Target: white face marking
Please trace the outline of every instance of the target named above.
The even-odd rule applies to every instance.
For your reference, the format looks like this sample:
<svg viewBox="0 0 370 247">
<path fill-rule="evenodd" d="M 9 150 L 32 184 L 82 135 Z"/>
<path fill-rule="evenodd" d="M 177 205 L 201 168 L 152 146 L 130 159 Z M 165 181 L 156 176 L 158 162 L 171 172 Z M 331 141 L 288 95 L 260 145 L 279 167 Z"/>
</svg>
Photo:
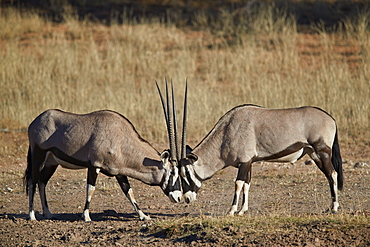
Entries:
<svg viewBox="0 0 370 247">
<path fill-rule="evenodd" d="M 169 193 L 170 200 L 173 202 L 177 203 L 181 201 L 182 193 L 181 191 L 177 190 L 175 191 L 173 191 Z"/>
<path fill-rule="evenodd" d="M 172 185 L 173 187 L 178 179 L 178 169 L 176 166 L 174 169 L 174 173 L 175 173 L 173 177 Z"/>
<path fill-rule="evenodd" d="M 96 174 L 99 174 L 100 170 L 100 168 L 96 168 Z"/>
<path fill-rule="evenodd" d="M 189 203 L 196 200 L 196 193 L 192 191 L 189 191 L 185 193 L 184 196 L 186 202 Z"/>
<path fill-rule="evenodd" d="M 170 171 L 169 173 L 167 169 L 166 171 L 165 177 L 162 187 L 163 191 L 164 190 L 167 188 L 170 175 Z"/>
<path fill-rule="evenodd" d="M 187 178 L 186 173 L 186 169 L 184 165 L 183 167 L 182 165 L 180 174 L 182 178 L 187 184 L 187 185 L 191 185 L 190 184 Z"/>
<path fill-rule="evenodd" d="M 194 170 L 194 166 L 192 165 L 187 165 L 186 168 L 190 176 L 190 178 L 199 189 L 201 186 L 201 181 L 200 181 L 196 178 Z"/>
</svg>

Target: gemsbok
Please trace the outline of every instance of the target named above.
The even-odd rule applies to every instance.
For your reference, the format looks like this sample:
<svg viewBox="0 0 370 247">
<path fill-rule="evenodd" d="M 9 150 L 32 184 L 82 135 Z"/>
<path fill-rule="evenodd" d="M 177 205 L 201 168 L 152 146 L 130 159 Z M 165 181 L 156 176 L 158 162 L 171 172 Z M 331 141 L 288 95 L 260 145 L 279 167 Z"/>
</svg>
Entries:
<svg viewBox="0 0 370 247">
<path fill-rule="evenodd" d="M 241 215 L 248 210 L 248 193 L 250 188 L 252 164 L 260 161 L 275 162 L 289 162 L 293 163 L 307 154 L 312 158 L 318 167 L 325 175 L 329 183 L 332 200 L 331 209 L 333 213 L 337 212 L 339 206 L 338 199 L 338 189 L 343 190 L 343 179 L 342 162 L 338 140 L 336 121 L 327 113 L 319 108 L 311 107 L 304 107 L 285 109 L 269 109 L 251 105 L 241 105 L 232 109 L 225 114 L 203 140 L 189 153 L 185 159 L 181 159 L 179 165 L 181 181 L 185 200 L 188 204 L 196 199 L 196 194 L 200 188 L 203 181 L 209 179 L 218 171 L 231 165 L 239 169 L 235 183 L 235 193 L 229 215 L 234 215 L 238 209 L 238 203 L 242 190 L 244 195 L 242 207 L 238 214 Z"/>
<path fill-rule="evenodd" d="M 147 220 L 151 218 L 143 213 L 136 202 L 127 177 L 135 178 L 147 184 L 160 186 L 164 193 L 174 202 L 179 202 L 183 196 L 178 172 L 177 161 L 173 154 L 177 151 L 173 149 L 163 151 L 161 154 L 139 135 L 130 121 L 118 113 L 112 111 L 104 110 L 81 115 L 70 113 L 55 109 L 51 109 L 44 112 L 35 119 L 28 128 L 29 148 L 27 159 L 28 163 L 24 178 L 24 181 L 29 198 L 29 216 L 30 220 L 36 220 L 33 203 L 36 185 L 38 185 L 44 217 L 49 218 L 54 218 L 49 210 L 46 198 L 45 187 L 59 165 L 68 169 L 88 169 L 87 182 L 86 201 L 82 217 L 86 221 L 91 221 L 89 213 L 89 205 L 94 192 L 97 178 L 99 173 L 115 177 L 124 193 L 130 201 L 141 220 Z M 169 129 L 169 139 L 171 147 L 174 140 L 174 133 Z"/>
</svg>

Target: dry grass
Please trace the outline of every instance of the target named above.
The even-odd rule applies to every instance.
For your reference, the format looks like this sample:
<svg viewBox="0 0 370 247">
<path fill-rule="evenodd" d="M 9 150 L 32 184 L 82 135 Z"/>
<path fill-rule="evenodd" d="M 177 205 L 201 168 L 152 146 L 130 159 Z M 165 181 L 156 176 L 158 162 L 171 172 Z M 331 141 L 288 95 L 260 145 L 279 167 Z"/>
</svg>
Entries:
<svg viewBox="0 0 370 247">
<path fill-rule="evenodd" d="M 298 245 L 306 245 L 305 242 L 315 242 L 315 238 L 324 239 L 331 235 L 339 234 L 350 235 L 351 230 L 365 229 L 369 223 L 369 218 L 364 216 L 345 214 L 339 215 L 328 215 L 322 216 L 307 215 L 303 217 L 260 216 L 256 216 L 250 217 L 246 216 L 238 217 L 207 217 L 185 218 L 158 221 L 148 229 L 154 236 L 169 238 L 179 242 L 204 241 L 208 243 L 226 243 L 229 245 L 236 242 L 240 245 L 247 239 L 257 241 L 261 241 L 264 243 L 268 240 L 275 240 L 274 244 L 279 245 L 283 242 L 296 241 L 291 235 L 293 233 L 304 236 Z M 354 239 L 348 238 L 346 244 L 351 243 Z M 255 241 L 248 244 L 257 244 Z"/>
<path fill-rule="evenodd" d="M 145 139 L 162 142 L 166 140 L 162 114 L 154 80 L 162 82 L 164 77 L 172 78 L 176 86 L 178 96 L 182 96 L 185 77 L 190 81 L 188 138 L 194 141 L 200 141 L 225 112 L 236 105 L 250 103 L 273 108 L 313 105 L 324 109 L 336 118 L 343 140 L 355 136 L 369 137 L 370 53 L 370 35 L 367 13 L 360 14 L 357 20 L 345 20 L 343 29 L 333 33 L 320 26 L 313 27 L 317 34 L 308 35 L 298 33 L 293 18 L 270 7 L 260 14 L 265 17 L 254 19 L 246 26 L 235 23 L 231 15 L 226 12 L 222 22 L 209 24 L 200 13 L 197 17 L 200 31 L 187 30 L 155 20 L 142 20 L 138 23 L 113 24 L 109 27 L 84 21 L 80 22 L 71 14 L 63 24 L 53 24 L 33 14 L 19 14 L 16 10 L 0 9 L 0 69 L 0 128 L 14 129 L 25 128 L 38 114 L 49 108 L 57 108 L 78 113 L 83 113 L 100 109 L 110 109 L 118 111 L 130 119 Z"/>
</svg>

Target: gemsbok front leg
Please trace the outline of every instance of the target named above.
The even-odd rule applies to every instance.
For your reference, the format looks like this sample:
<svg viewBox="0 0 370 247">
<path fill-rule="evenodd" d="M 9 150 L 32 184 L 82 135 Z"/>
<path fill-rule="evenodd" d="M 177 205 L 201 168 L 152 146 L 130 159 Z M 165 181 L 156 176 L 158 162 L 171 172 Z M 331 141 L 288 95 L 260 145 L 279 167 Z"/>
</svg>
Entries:
<svg viewBox="0 0 370 247">
<path fill-rule="evenodd" d="M 139 206 L 138 205 L 134 197 L 133 190 L 132 190 L 128 181 L 127 176 L 116 176 L 116 178 L 122 190 L 133 206 L 141 221 L 142 220 L 151 220 L 151 218 L 143 213 Z"/>
<path fill-rule="evenodd" d="M 243 186 L 243 202 L 242 207 L 238 214 L 239 215 L 243 215 L 248 209 L 248 201 L 249 191 L 251 180 L 252 165 L 250 162 L 248 165 L 248 171 L 246 175 L 247 175 L 245 182 Z"/>
<path fill-rule="evenodd" d="M 100 169 L 92 167 L 89 167 L 88 170 L 87 184 L 86 191 L 86 201 L 83 213 L 82 218 L 86 222 L 90 222 L 91 220 L 89 213 L 89 206 L 93 195 L 95 191 L 95 189 L 97 177 L 100 171 Z"/>
<path fill-rule="evenodd" d="M 251 161 L 246 163 L 242 163 L 239 165 L 238 174 L 235 183 L 235 190 L 233 202 L 231 208 L 228 213 L 230 215 L 234 215 L 237 211 L 238 206 L 241 193 L 243 189 L 243 196 L 244 194 L 242 208 L 238 214 L 241 215 L 246 211 L 248 210 L 248 194 L 250 185 L 251 177 Z"/>
</svg>

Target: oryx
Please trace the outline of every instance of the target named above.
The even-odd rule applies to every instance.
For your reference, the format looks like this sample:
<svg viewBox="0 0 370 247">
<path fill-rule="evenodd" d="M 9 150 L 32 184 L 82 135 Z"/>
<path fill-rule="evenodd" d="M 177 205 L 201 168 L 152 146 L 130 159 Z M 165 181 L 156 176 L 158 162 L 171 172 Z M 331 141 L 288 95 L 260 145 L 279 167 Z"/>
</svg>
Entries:
<svg viewBox="0 0 370 247">
<path fill-rule="evenodd" d="M 53 217 L 49 210 L 46 198 L 45 189 L 47 183 L 59 165 L 69 169 L 88 169 L 87 180 L 87 190 L 86 201 L 82 217 L 86 221 L 91 221 L 89 214 L 89 205 L 95 189 L 97 176 L 100 172 L 108 176 L 115 176 L 122 190 L 130 201 L 141 220 L 151 219 L 141 211 L 134 198 L 133 192 L 128 181 L 127 177 L 135 178 L 147 184 L 160 186 L 166 195 L 174 202 L 179 202 L 182 197 L 180 181 L 178 174 L 177 161 L 172 158 L 175 150 L 171 149 L 160 153 L 141 137 L 128 119 L 116 112 L 104 110 L 81 115 L 54 109 L 43 112 L 28 127 L 29 147 L 27 160 L 28 164 L 24 178 L 26 188 L 29 198 L 29 219 L 36 220 L 33 203 L 36 186 L 38 184 L 43 213 L 48 219 Z M 174 140 L 174 135 L 169 130 L 169 139 L 171 147 Z"/>
<path fill-rule="evenodd" d="M 342 163 L 339 146 L 336 122 L 329 114 L 319 108 L 311 107 L 304 107 L 285 109 L 269 109 L 251 105 L 242 105 L 234 108 L 221 117 L 214 127 L 202 141 L 188 154 L 186 159 L 180 160 L 180 174 L 182 178 L 182 184 L 185 201 L 189 203 L 196 199 L 196 194 L 204 180 L 211 178 L 216 172 L 231 165 L 239 169 L 235 183 L 235 194 L 229 214 L 234 215 L 237 210 L 240 193 L 244 192 L 243 204 L 239 214 L 243 214 L 248 208 L 248 192 L 250 187 L 252 163 L 264 161 L 273 162 L 295 162 L 307 153 L 328 179 L 332 200 L 331 208 L 332 212 L 337 212 L 339 206 L 338 199 L 338 189 L 343 190 L 343 180 Z"/>
</svg>

